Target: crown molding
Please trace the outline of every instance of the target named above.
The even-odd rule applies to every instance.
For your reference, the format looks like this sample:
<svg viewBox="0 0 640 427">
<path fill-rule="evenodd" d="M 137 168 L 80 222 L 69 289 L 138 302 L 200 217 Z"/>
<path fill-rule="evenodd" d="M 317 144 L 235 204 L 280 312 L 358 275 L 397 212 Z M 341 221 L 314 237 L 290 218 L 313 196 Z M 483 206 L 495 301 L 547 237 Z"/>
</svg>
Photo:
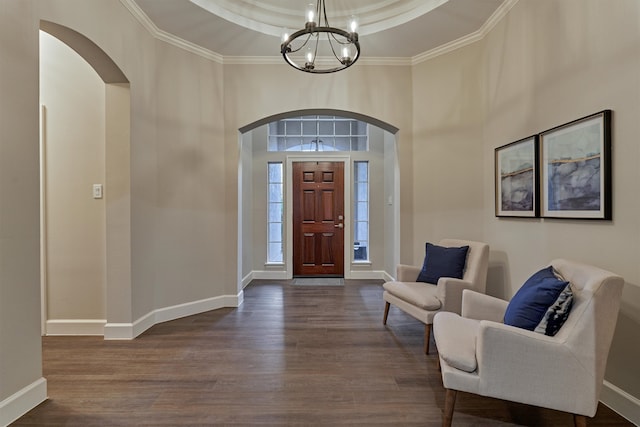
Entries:
<svg viewBox="0 0 640 427">
<path fill-rule="evenodd" d="M 415 56 L 411 60 L 411 64 L 415 65 L 436 57 L 456 50 L 483 39 L 507 14 L 511 9 L 519 0 L 505 0 L 479 29 L 473 33 L 423 53 Z"/>
<path fill-rule="evenodd" d="M 140 7 L 136 4 L 134 0 L 119 0 L 125 6 L 137 21 L 155 38 L 192 53 L 212 61 L 222 64 L 224 59 L 222 55 L 175 36 L 158 28 Z"/>
<path fill-rule="evenodd" d="M 245 65 L 282 65 L 282 56 L 257 56 L 252 57 L 224 56 L 173 35 L 158 28 L 140 7 L 132 0 L 119 0 L 141 25 L 155 38 L 220 64 Z M 357 61 L 360 65 L 408 66 L 415 65 L 453 51 L 483 39 L 507 14 L 519 0 L 505 0 L 483 25 L 475 32 L 433 49 L 410 58 L 394 58 L 390 57 L 362 58 Z"/>
<path fill-rule="evenodd" d="M 282 65 L 283 61 L 282 56 L 255 56 L 251 57 L 247 56 L 225 56 L 223 60 L 223 65 Z M 382 66 L 408 66 L 412 65 L 412 58 L 378 57 L 373 58 L 359 58 L 357 64 L 360 65 L 369 66 L 373 65 Z M 325 61 L 323 58 L 317 58 L 318 63 Z"/>
</svg>

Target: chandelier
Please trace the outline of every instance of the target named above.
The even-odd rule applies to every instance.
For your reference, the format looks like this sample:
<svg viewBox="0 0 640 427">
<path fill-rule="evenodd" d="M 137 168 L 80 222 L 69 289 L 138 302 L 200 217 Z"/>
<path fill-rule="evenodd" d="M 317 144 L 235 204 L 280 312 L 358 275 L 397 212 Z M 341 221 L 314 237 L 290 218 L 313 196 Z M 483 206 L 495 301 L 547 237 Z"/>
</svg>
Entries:
<svg viewBox="0 0 640 427">
<path fill-rule="evenodd" d="M 291 34 L 285 30 L 281 47 L 281 52 L 286 62 L 296 69 L 306 72 L 320 74 L 332 73 L 348 68 L 356 62 L 360 55 L 360 47 L 357 30 L 357 20 L 353 15 L 348 22 L 348 31 L 329 26 L 324 0 L 318 0 L 316 5 L 310 3 L 306 10 L 306 23 L 304 28 Z"/>
</svg>

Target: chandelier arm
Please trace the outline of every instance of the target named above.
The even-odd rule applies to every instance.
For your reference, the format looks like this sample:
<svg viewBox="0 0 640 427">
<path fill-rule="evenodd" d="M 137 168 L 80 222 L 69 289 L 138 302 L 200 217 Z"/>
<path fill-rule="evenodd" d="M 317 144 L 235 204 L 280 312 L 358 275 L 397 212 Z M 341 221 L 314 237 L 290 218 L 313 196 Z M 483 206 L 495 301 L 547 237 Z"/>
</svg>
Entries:
<svg viewBox="0 0 640 427">
<path fill-rule="evenodd" d="M 319 41 L 320 32 L 316 33 L 316 41 L 314 53 L 313 60 L 310 64 L 315 65 L 315 62 L 317 57 Z"/>
<path fill-rule="evenodd" d="M 339 57 L 336 52 L 332 42 L 331 43 L 331 38 L 334 38 L 335 40 L 335 37 L 331 37 L 334 35 L 332 33 L 328 33 L 327 39 L 331 48 L 331 50 L 335 58 L 341 63 L 343 63 L 343 62 Z"/>
<path fill-rule="evenodd" d="M 312 33 L 309 33 L 309 34 L 304 42 L 299 48 L 295 49 L 289 49 L 289 52 L 294 53 L 299 51 L 307 45 L 312 36 Z M 294 40 L 292 38 L 287 45 L 288 46 L 290 47 L 290 42 Z"/>
<path fill-rule="evenodd" d="M 346 38 L 347 41 L 345 42 L 342 41 L 337 38 L 335 34 L 330 32 L 328 38 L 329 36 L 332 38 L 338 43 L 344 45 L 350 45 L 354 43 L 350 37 Z"/>
</svg>

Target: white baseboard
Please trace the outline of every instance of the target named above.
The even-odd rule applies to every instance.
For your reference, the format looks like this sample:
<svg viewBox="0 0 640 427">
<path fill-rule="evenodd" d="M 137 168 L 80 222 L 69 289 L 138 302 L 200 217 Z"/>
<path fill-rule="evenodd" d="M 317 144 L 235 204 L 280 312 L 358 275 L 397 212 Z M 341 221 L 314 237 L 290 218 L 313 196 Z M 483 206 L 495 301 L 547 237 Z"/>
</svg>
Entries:
<svg viewBox="0 0 640 427">
<path fill-rule="evenodd" d="M 383 280 L 387 281 L 385 282 L 391 281 L 395 281 L 395 278 L 390 275 L 390 274 L 385 271 L 384 270 L 384 275 Z"/>
<path fill-rule="evenodd" d="M 141 334 L 156 324 L 181 318 L 209 311 L 227 307 L 238 307 L 244 299 L 242 290 L 237 296 L 220 296 L 173 306 L 155 310 L 145 315 L 132 323 L 107 323 L 104 327 L 104 340 L 133 339 Z"/>
<path fill-rule="evenodd" d="M 56 319 L 52 320 L 47 320 L 45 326 L 45 334 L 49 336 L 55 336 L 96 335 L 100 336 L 104 335 L 104 327 L 107 322 L 103 319 Z"/>
<path fill-rule="evenodd" d="M 275 280 L 287 280 L 291 278 L 288 276 L 286 271 L 272 271 L 265 270 L 261 271 L 252 271 L 252 279 Z"/>
<path fill-rule="evenodd" d="M 47 399 L 47 383 L 46 379 L 42 377 L 4 400 L 0 404 L 0 426 L 7 426 Z"/>
<path fill-rule="evenodd" d="M 384 271 L 370 270 L 353 270 L 348 273 L 348 279 L 363 280 L 367 280 L 384 279 L 386 274 Z"/>
<path fill-rule="evenodd" d="M 637 426 L 640 425 L 640 399 L 637 398 L 629 394 L 623 390 L 608 382 L 604 381 L 600 397 L 600 401 L 605 405 Z"/>
<path fill-rule="evenodd" d="M 264 270 L 260 271 L 253 271 L 246 276 L 245 277 L 242 282 L 244 288 L 252 279 L 275 280 L 287 280 L 291 279 L 286 271 L 273 271 Z M 387 281 L 392 280 L 391 276 L 384 271 L 370 270 L 351 270 L 345 274 L 345 279 L 357 279 L 368 280 L 381 279 Z"/>
<path fill-rule="evenodd" d="M 253 280 L 254 276 L 254 272 L 252 271 L 243 278 L 241 282 L 242 289 L 243 289 Z"/>
</svg>

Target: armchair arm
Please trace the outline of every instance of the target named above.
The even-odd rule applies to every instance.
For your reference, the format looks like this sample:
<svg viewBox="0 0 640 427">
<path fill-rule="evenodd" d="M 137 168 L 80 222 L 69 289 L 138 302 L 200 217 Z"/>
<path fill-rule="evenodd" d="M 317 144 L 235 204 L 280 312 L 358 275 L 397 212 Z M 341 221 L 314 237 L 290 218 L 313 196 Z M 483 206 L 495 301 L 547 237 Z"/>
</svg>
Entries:
<svg viewBox="0 0 640 427">
<path fill-rule="evenodd" d="M 590 406 L 596 407 L 598 391 L 593 373 L 585 369 L 566 343 L 556 338 L 500 323 L 483 320 L 480 324 L 476 344 L 477 372 L 481 373 L 480 394 L 580 414 L 586 414 L 591 411 Z M 576 390 L 580 390 L 582 399 L 575 399 Z"/>
<path fill-rule="evenodd" d="M 495 322 L 502 323 L 506 309 L 508 305 L 507 301 L 470 290 L 464 290 L 462 297 L 462 316 L 468 318 L 479 320 L 490 320 Z"/>
<path fill-rule="evenodd" d="M 397 267 L 397 271 L 396 280 L 400 282 L 415 282 L 418 277 L 422 267 L 418 267 L 410 265 L 398 264 Z"/>
<path fill-rule="evenodd" d="M 442 310 L 459 314 L 461 314 L 463 291 L 473 288 L 473 284 L 464 280 L 447 277 L 442 277 L 438 280 L 437 287 L 437 296 L 440 300 L 442 304 Z"/>
</svg>

